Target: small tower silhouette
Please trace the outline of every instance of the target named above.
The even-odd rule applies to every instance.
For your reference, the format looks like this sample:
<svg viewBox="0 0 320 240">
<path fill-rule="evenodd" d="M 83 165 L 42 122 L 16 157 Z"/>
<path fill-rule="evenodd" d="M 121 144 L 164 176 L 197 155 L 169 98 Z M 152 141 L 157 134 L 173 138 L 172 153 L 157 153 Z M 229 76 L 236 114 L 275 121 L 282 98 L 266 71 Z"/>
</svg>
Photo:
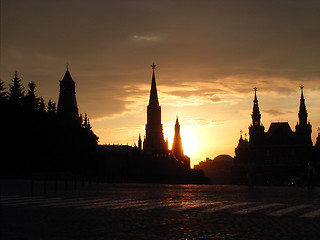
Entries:
<svg viewBox="0 0 320 240">
<path fill-rule="evenodd" d="M 255 94 L 253 102 L 253 106 L 252 119 L 252 125 L 256 126 L 260 126 L 261 114 L 259 108 L 258 101 L 256 93 L 257 91 L 257 87 L 254 88 Z"/>
<path fill-rule="evenodd" d="M 300 86 L 301 92 L 301 94 L 300 103 L 298 116 L 299 120 L 299 125 L 302 126 L 307 126 L 307 120 L 308 114 L 306 108 L 305 101 L 303 93 L 303 90 L 304 86 Z"/>
<path fill-rule="evenodd" d="M 150 93 L 149 104 L 147 107 L 147 115 L 146 134 L 146 138 L 144 144 L 144 151 L 154 153 L 161 153 L 169 151 L 167 150 L 165 142 L 163 132 L 163 127 L 161 123 L 161 107 L 159 104 L 155 76 L 155 64 L 153 64 L 152 67 L 153 72 L 152 76 L 152 80 Z"/>
<path fill-rule="evenodd" d="M 173 141 L 172 150 L 174 156 L 183 156 L 184 154 L 181 138 L 180 133 L 180 126 L 178 118 L 178 116 L 177 115 L 175 126 L 175 132 Z"/>
<path fill-rule="evenodd" d="M 304 86 L 300 86 L 301 92 L 300 103 L 298 117 L 298 122 L 296 126 L 296 131 L 298 144 L 311 147 L 312 146 L 312 142 L 311 137 L 312 127 L 310 123 L 307 119 L 308 115 L 305 102 L 303 91 Z"/>
<path fill-rule="evenodd" d="M 75 87 L 75 82 L 73 81 L 69 71 L 68 66 L 65 74 L 63 78 L 60 82 L 60 89 L 59 98 L 58 102 L 57 113 L 61 119 L 69 121 L 78 120 L 79 116 L 76 98 Z"/>
<path fill-rule="evenodd" d="M 251 146 L 254 147 L 262 143 L 263 142 L 264 134 L 264 127 L 261 123 L 261 114 L 259 108 L 257 96 L 257 87 L 254 87 L 255 94 L 254 96 L 253 105 L 252 120 L 252 124 L 249 128 L 249 133 L 250 137 L 249 141 Z"/>
<path fill-rule="evenodd" d="M 141 150 L 142 150 L 142 145 L 141 134 L 139 134 L 138 145 L 138 149 Z"/>
</svg>

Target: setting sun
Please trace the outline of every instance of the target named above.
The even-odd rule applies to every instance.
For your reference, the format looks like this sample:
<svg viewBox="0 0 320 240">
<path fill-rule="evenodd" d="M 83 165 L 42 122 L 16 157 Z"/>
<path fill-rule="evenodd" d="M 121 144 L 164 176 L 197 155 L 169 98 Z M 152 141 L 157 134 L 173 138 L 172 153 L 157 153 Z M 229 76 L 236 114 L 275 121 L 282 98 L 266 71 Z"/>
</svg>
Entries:
<svg viewBox="0 0 320 240">
<path fill-rule="evenodd" d="M 183 130 L 182 128 L 181 132 L 181 136 L 183 145 L 184 153 L 190 157 L 193 157 L 195 153 L 198 149 L 198 143 L 196 135 L 191 131 L 189 130 Z"/>
<path fill-rule="evenodd" d="M 180 134 L 181 134 L 181 139 L 183 147 L 184 153 L 186 155 L 192 158 L 195 157 L 196 153 L 200 150 L 198 149 L 200 140 L 198 139 L 196 134 L 191 130 L 193 129 L 186 129 L 186 128 L 182 126 Z M 168 139 L 169 143 L 169 148 L 172 149 L 173 140 L 174 136 L 174 131 L 171 130 L 172 128 L 172 126 L 167 126 L 166 129 L 167 130 L 171 129 L 170 130 L 172 131 L 167 131 L 168 134 L 166 135 Z"/>
</svg>

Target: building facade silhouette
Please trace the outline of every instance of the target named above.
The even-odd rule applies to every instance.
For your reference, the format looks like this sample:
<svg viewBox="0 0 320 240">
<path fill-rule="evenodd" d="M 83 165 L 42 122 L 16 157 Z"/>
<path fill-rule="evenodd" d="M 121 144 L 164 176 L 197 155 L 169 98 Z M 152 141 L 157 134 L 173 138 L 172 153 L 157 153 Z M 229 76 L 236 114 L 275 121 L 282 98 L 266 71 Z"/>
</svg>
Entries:
<svg viewBox="0 0 320 240">
<path fill-rule="evenodd" d="M 272 122 L 267 132 L 261 122 L 261 115 L 258 103 L 257 92 L 257 88 L 254 88 L 254 95 L 252 116 L 252 122 L 249 128 L 249 140 L 243 138 L 241 133 L 238 145 L 235 149 L 235 154 L 233 172 L 234 183 L 264 184 L 281 185 L 287 185 L 291 183 L 292 179 L 296 178 L 302 181 L 305 176 L 307 163 L 310 161 L 317 161 L 315 157 L 315 147 L 313 147 L 311 137 L 312 126 L 308 120 L 308 116 L 303 91 L 303 86 L 301 86 L 300 107 L 299 105 L 298 121 L 295 127 L 295 131 L 292 130 L 288 122 Z"/>
</svg>

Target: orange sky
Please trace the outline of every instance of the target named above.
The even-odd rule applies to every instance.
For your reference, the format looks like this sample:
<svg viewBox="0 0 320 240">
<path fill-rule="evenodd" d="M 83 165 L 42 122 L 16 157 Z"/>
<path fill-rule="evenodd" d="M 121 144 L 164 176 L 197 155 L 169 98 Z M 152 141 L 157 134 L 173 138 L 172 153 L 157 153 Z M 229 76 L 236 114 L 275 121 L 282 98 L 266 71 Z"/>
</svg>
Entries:
<svg viewBox="0 0 320 240">
<path fill-rule="evenodd" d="M 77 100 L 80 112 L 89 114 L 94 132 L 100 137 L 100 144 L 135 144 L 139 133 L 144 134 L 146 115 L 152 73 L 150 64 L 157 63 L 156 77 L 165 135 L 172 141 L 175 118 L 179 115 L 183 140 L 188 148 L 184 150 L 191 155 L 193 163 L 224 153 L 233 155 L 241 129 L 246 134 L 251 121 L 253 87 L 258 86 L 258 97 L 263 123 L 267 129 L 272 121 L 289 121 L 293 131 L 297 120 L 301 84 L 305 85 L 305 95 L 309 119 L 313 127 L 313 142 L 317 134 L 317 129 L 320 125 L 320 44 L 320 2 L 291 0 L 245 1 L 147 0 L 115 0 L 111 1 L 87 0 L 44 1 L 40 0 L 1 0 L 1 79 L 8 85 L 17 69 L 26 87 L 29 81 L 36 81 L 38 95 L 57 102 L 60 81 L 64 75 L 66 62 L 76 83 Z"/>
</svg>

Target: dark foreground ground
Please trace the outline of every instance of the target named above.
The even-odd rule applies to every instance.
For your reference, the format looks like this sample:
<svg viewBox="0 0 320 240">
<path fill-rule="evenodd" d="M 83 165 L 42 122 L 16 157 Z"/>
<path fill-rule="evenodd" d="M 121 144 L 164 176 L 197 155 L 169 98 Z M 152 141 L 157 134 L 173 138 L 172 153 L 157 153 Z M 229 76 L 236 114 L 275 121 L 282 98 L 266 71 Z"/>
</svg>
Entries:
<svg viewBox="0 0 320 240">
<path fill-rule="evenodd" d="M 250 189 L 244 186 L 174 185 L 111 184 L 95 184 L 75 185 L 70 182 L 66 189 L 64 183 L 59 183 L 56 190 L 52 183 L 43 188 L 43 183 L 39 182 L 35 184 L 33 198 L 31 195 L 29 182 L 1 180 L 1 227 L 0 240 L 14 239 L 25 240 L 51 239 L 62 240 L 67 239 L 88 240 L 113 239 L 223 239 L 229 240 L 236 239 L 291 239 L 320 239 L 320 191 L 317 189 L 310 191 L 304 188 L 276 187 L 257 187 Z M 43 195 L 45 189 L 47 194 Z"/>
</svg>

